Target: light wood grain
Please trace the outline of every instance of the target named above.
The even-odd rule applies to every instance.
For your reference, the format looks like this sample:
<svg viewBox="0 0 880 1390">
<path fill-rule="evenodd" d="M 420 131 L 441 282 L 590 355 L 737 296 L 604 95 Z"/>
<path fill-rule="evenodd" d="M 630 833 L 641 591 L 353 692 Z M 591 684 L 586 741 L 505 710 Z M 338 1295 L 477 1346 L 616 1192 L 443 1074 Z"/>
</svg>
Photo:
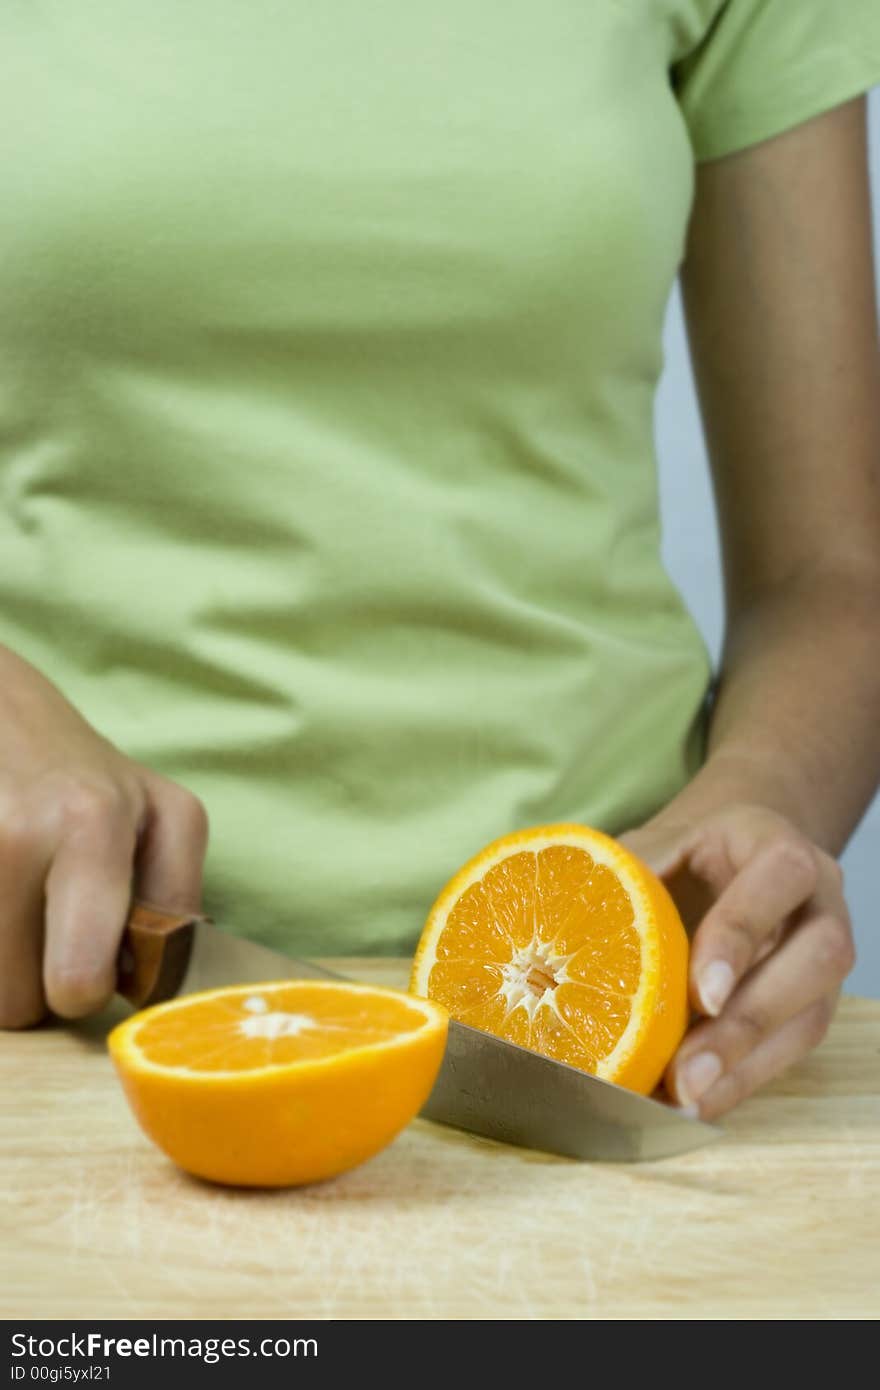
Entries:
<svg viewBox="0 0 880 1390">
<path fill-rule="evenodd" d="M 639 1166 L 588 1165 L 508 1148 L 417 1120 L 391 1147 L 363 1167 L 322 1186 L 277 1193 L 247 1193 L 209 1187 L 177 1171 L 137 1130 L 106 1058 L 100 1028 L 49 1028 L 26 1035 L 0 1034 L 0 1316 L 180 1318 L 184 1317 L 813 1318 L 877 1317 L 880 1302 L 880 1003 L 849 998 L 819 1052 L 731 1116 L 722 1143 L 686 1156 Z M 404 980 L 402 964 L 373 961 L 335 963 L 349 974 L 393 983 Z"/>
</svg>

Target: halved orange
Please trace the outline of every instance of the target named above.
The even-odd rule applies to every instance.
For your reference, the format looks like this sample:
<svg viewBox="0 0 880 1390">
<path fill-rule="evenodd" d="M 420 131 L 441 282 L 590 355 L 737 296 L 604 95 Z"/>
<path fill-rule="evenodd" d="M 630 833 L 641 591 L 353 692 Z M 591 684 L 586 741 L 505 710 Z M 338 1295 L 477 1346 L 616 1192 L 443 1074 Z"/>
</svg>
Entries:
<svg viewBox="0 0 880 1390">
<path fill-rule="evenodd" d="M 453 1018 L 645 1094 L 653 1090 L 686 1030 L 688 939 L 676 908 L 664 885 L 645 864 L 615 840 L 592 828 L 568 823 L 530 828 L 495 840 L 465 864 L 443 889 L 432 908 L 417 949 L 410 984 L 413 993 L 443 1003 Z"/>
<path fill-rule="evenodd" d="M 148 1008 L 115 1027 L 107 1042 L 132 1110 L 145 1133 L 180 1167 L 203 1178 L 234 1185 L 279 1187 L 330 1178 L 375 1154 L 398 1134 L 428 1098 L 445 1050 L 448 1016 L 443 1006 L 395 990 L 335 981 L 294 980 L 211 990 Z"/>
</svg>

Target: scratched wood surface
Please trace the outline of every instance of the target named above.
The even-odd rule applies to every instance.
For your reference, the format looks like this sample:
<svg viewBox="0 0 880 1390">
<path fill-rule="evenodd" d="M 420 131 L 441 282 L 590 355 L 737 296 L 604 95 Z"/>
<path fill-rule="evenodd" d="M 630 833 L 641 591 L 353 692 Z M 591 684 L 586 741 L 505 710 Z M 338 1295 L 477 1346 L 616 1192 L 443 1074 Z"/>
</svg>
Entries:
<svg viewBox="0 0 880 1390">
<path fill-rule="evenodd" d="M 417 1120 L 394 1144 L 363 1167 L 324 1185 L 282 1192 L 250 1193 L 210 1187 L 180 1173 L 139 1134 L 110 1068 L 99 1029 L 46 1028 L 27 1035 L 0 1034 L 0 1317 L 87 1318 L 285 1317 L 711 1318 L 874 1318 L 880 1306 L 880 1002 L 847 998 L 822 1049 L 730 1118 L 720 1144 L 648 1166 L 590 1165 L 512 1149 Z M 387 961 L 339 963 L 348 974 L 390 983 L 403 982 L 404 966 Z"/>
</svg>

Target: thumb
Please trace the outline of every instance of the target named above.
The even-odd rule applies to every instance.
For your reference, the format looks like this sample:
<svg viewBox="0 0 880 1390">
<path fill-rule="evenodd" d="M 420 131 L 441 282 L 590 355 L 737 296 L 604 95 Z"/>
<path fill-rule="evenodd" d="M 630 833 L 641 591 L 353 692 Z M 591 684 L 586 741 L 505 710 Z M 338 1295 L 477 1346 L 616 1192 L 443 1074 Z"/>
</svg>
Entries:
<svg viewBox="0 0 880 1390">
<path fill-rule="evenodd" d="M 688 833 L 692 827 L 653 827 L 649 824 L 627 831 L 616 837 L 620 843 L 643 862 L 662 880 L 675 876 L 685 863 L 688 845 Z"/>
<path fill-rule="evenodd" d="M 693 825 L 663 826 L 647 825 L 618 837 L 622 844 L 641 859 L 662 881 L 672 897 L 688 933 L 692 933 L 711 906 L 715 896 L 708 884 L 693 872 L 690 866 L 690 856 L 694 846 L 694 829 Z"/>
</svg>

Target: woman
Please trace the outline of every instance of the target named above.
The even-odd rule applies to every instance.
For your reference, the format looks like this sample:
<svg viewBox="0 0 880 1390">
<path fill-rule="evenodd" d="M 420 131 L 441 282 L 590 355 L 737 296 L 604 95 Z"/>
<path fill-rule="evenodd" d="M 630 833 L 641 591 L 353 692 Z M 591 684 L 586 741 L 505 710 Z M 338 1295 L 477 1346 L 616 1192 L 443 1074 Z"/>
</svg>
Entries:
<svg viewBox="0 0 880 1390">
<path fill-rule="evenodd" d="M 700 1014 L 666 1078 L 672 1099 L 714 1117 L 800 1056 L 823 1035 L 853 949 L 836 858 L 880 775 L 880 489 L 880 377 L 870 247 L 863 92 L 880 77 L 880 14 L 874 0 L 665 0 L 664 4 L 593 0 L 298 5 L 61 0 L 2 9 L 0 300 L 2 741 L 0 1019 L 8 1028 L 91 1011 L 107 997 L 129 894 L 209 913 L 297 953 L 408 952 L 444 879 L 482 843 L 518 826 L 573 819 L 621 833 L 666 876 L 695 923 L 691 992 Z M 726 651 L 710 710 L 706 651 L 661 566 L 651 423 L 665 305 L 680 266 L 722 524 L 728 615 Z"/>
</svg>

